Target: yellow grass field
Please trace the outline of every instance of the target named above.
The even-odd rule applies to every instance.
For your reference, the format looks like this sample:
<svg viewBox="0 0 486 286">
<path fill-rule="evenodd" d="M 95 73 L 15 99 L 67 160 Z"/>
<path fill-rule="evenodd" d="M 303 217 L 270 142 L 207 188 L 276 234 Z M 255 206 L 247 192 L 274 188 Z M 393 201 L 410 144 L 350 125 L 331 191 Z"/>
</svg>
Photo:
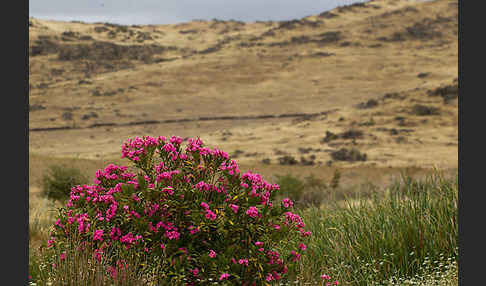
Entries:
<svg viewBox="0 0 486 286">
<path fill-rule="evenodd" d="M 39 178 L 50 163 L 63 163 L 79 167 L 89 175 L 111 162 L 128 163 L 119 160 L 121 143 L 137 135 L 199 137 L 210 147 L 216 146 L 229 153 L 245 168 L 261 172 L 267 176 L 289 173 L 304 176 L 311 173 L 326 179 L 331 177 L 335 169 L 342 170 L 344 181 L 385 183 L 404 169 L 415 174 L 425 174 L 433 168 L 455 170 L 458 164 L 458 106 L 457 102 L 458 52 L 457 1 L 444 0 L 434 1 L 376 0 L 359 5 L 336 8 L 328 12 L 284 22 L 195 21 L 171 25 L 121 26 L 105 23 L 61 22 L 29 18 L 29 108 L 29 125 L 30 185 L 34 191 L 39 189 Z M 342 148 L 366 154 L 365 160 L 353 161 Z"/>
</svg>

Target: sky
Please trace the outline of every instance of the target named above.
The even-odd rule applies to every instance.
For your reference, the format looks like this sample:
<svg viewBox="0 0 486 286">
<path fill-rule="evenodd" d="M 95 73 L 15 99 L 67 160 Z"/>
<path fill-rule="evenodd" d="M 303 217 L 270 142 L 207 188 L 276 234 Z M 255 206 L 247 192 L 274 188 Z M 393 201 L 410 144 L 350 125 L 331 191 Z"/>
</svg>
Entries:
<svg viewBox="0 0 486 286">
<path fill-rule="evenodd" d="M 214 19 L 227 20 L 231 19 L 245 22 L 264 21 L 270 20 L 277 21 L 297 19 L 308 16 L 317 14 L 333 8 L 358 2 L 367 2 L 364 0 L 29 0 L 29 16 L 40 19 L 68 21 L 81 21 L 89 23 L 98 22 L 106 22 L 125 25 L 168 24 L 173 24 L 195 20 L 210 20 Z"/>
</svg>

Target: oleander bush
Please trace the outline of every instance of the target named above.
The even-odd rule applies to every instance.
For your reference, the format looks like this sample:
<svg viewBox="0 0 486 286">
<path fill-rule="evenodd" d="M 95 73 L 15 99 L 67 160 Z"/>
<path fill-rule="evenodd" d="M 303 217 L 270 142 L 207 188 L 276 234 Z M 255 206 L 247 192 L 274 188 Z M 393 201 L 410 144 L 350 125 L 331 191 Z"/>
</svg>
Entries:
<svg viewBox="0 0 486 286">
<path fill-rule="evenodd" d="M 47 249 L 53 253 L 47 266 L 53 273 L 63 268 L 63 263 L 70 260 L 69 255 L 85 253 L 101 265 L 105 275 L 114 283 L 121 277 L 119 264 L 124 262 L 126 257 L 136 257 L 139 262 L 132 271 L 136 277 L 145 277 L 158 285 L 207 285 L 216 283 L 220 285 L 267 285 L 275 282 L 286 283 L 294 279 L 301 266 L 301 257 L 305 252 L 311 232 L 305 230 L 305 224 L 300 216 L 292 212 L 293 201 L 285 197 L 279 204 L 274 200 L 280 186 L 265 181 L 259 174 L 248 172 L 241 174 L 237 163 L 222 150 L 206 148 L 200 138 L 188 139 L 186 146 L 182 147 L 183 139 L 173 136 L 168 139 L 161 136 L 155 138 L 147 137 L 130 139 L 122 145 L 122 158 L 127 158 L 133 164 L 132 168 L 110 164 L 103 170 L 97 170 L 94 185 L 78 185 L 71 189 L 69 201 L 59 212 L 56 222 L 52 229 Z M 61 281 L 58 275 L 51 282 Z M 76 244 L 73 253 L 73 240 Z"/>
</svg>

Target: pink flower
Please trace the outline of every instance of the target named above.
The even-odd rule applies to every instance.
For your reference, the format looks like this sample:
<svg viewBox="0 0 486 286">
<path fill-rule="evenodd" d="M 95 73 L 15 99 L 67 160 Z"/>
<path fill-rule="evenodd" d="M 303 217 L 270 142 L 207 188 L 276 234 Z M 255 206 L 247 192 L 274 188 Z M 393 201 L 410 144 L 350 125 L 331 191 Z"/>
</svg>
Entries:
<svg viewBox="0 0 486 286">
<path fill-rule="evenodd" d="M 104 251 L 100 249 L 96 249 L 94 252 L 94 257 L 96 258 L 97 262 L 100 262 L 102 257 L 102 255 L 104 252 Z"/>
<path fill-rule="evenodd" d="M 293 202 L 288 198 L 284 198 L 282 202 L 285 208 L 289 208 L 293 206 Z"/>
<path fill-rule="evenodd" d="M 197 276 L 199 270 L 197 269 L 199 268 L 196 268 L 189 271 L 192 272 L 193 275 L 196 276 Z"/>
<path fill-rule="evenodd" d="M 302 236 L 305 236 L 303 237 L 307 236 L 311 236 L 312 234 L 312 232 L 308 231 L 304 231 L 306 232 L 302 232 Z"/>
<path fill-rule="evenodd" d="M 205 216 L 206 218 L 211 220 L 215 220 L 217 216 L 216 215 L 215 213 L 208 209 L 206 212 Z"/>
<path fill-rule="evenodd" d="M 160 244 L 160 248 L 163 249 L 165 249 L 165 245 L 164 244 Z"/>
<path fill-rule="evenodd" d="M 292 262 L 295 262 L 299 260 L 301 256 L 301 254 L 297 253 L 293 250 L 292 249 L 291 254 L 295 256 L 292 258 Z"/>
<path fill-rule="evenodd" d="M 238 206 L 234 204 L 230 204 L 230 206 L 235 214 L 238 212 L 239 206 Z"/>
<path fill-rule="evenodd" d="M 301 243 L 300 242 L 299 247 L 302 251 L 306 250 L 307 246 L 303 243 Z"/>
<path fill-rule="evenodd" d="M 189 230 L 191 234 L 195 234 L 195 233 L 199 232 L 199 228 L 191 225 L 191 226 L 188 227 Z"/>
<path fill-rule="evenodd" d="M 200 206 L 207 210 L 208 208 L 209 210 L 209 205 L 207 203 L 203 202 L 201 202 Z"/>
<path fill-rule="evenodd" d="M 174 240 L 178 240 L 180 236 L 180 233 L 176 231 L 166 231 L 165 234 L 165 236 L 169 238 L 171 240 L 176 239 Z"/>
<path fill-rule="evenodd" d="M 269 274 L 266 276 L 266 281 L 272 281 L 273 279 L 273 275 L 271 273 L 267 273 Z"/>
<path fill-rule="evenodd" d="M 93 235 L 93 241 L 100 240 L 98 241 L 103 241 L 102 235 L 103 237 L 104 230 L 96 230 Z"/>
<path fill-rule="evenodd" d="M 66 253 L 61 253 L 60 256 L 60 260 L 63 261 L 64 260 L 66 255 L 64 254 Z"/>
<path fill-rule="evenodd" d="M 256 244 L 254 245 L 259 246 L 261 246 L 265 243 L 258 241 L 254 243 Z"/>
<path fill-rule="evenodd" d="M 217 254 L 216 253 L 214 250 L 210 250 L 209 255 L 209 257 L 214 258 L 215 258 Z"/>
<path fill-rule="evenodd" d="M 288 267 L 286 266 L 284 266 L 282 272 L 280 273 L 284 274 L 288 272 Z"/>
<path fill-rule="evenodd" d="M 246 213 L 247 215 L 253 218 L 256 218 L 258 215 L 258 211 L 256 207 L 252 206 L 246 211 Z"/>
<path fill-rule="evenodd" d="M 330 276 L 326 274 L 323 274 L 320 276 L 322 280 L 329 280 L 332 278 Z"/>
<path fill-rule="evenodd" d="M 162 192 L 165 192 L 169 194 L 169 195 L 173 195 L 174 193 L 174 189 L 170 186 L 167 187 L 162 190 Z"/>
<path fill-rule="evenodd" d="M 108 267 L 108 271 L 110 275 L 110 276 L 112 279 L 116 279 L 116 273 L 117 275 L 116 268 L 117 267 L 111 266 Z"/>
<path fill-rule="evenodd" d="M 228 277 L 231 276 L 227 273 L 223 273 L 219 278 L 220 281 L 224 279 L 230 278 Z"/>
<path fill-rule="evenodd" d="M 278 225 L 274 225 L 274 227 L 276 230 L 280 230 L 280 226 Z"/>
<path fill-rule="evenodd" d="M 245 264 L 243 265 L 248 266 L 249 264 L 248 259 L 244 258 L 246 259 L 239 259 L 238 263 L 241 265 Z"/>
</svg>

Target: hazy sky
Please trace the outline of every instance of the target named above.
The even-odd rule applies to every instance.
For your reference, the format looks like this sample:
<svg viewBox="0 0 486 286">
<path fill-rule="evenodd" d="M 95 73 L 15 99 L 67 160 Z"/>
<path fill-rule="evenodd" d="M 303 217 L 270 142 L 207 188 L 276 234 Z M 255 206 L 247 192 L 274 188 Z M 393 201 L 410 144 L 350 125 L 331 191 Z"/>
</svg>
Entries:
<svg viewBox="0 0 486 286">
<path fill-rule="evenodd" d="M 170 0 L 47 0 L 29 0 L 29 16 L 42 19 L 61 20 L 70 21 L 75 20 L 87 22 L 106 22 L 130 25 L 135 24 L 171 24 L 200 19 L 210 20 L 216 18 L 222 20 L 233 19 L 248 22 L 259 20 L 274 20 L 274 21 L 295 19 L 320 13 L 338 6 L 351 4 L 357 2 L 365 2 L 365 0 Z"/>
</svg>

